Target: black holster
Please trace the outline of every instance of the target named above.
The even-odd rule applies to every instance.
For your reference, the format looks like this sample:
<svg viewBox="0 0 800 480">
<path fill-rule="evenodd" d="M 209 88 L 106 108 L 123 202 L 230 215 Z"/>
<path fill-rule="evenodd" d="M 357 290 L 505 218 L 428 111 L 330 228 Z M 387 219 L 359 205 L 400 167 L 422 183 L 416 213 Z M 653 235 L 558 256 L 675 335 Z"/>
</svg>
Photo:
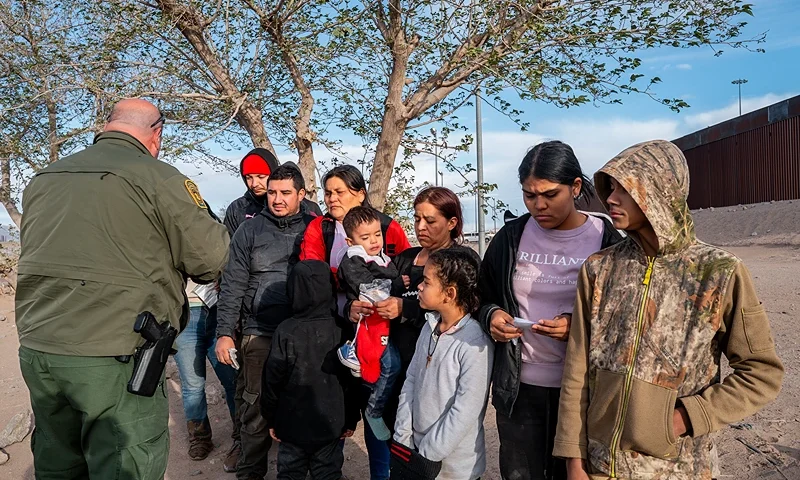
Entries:
<svg viewBox="0 0 800 480">
<path fill-rule="evenodd" d="M 127 392 L 138 395 L 152 397 L 159 385 L 169 356 L 172 352 L 172 346 L 177 335 L 177 330 L 166 321 L 159 324 L 151 312 L 144 312 L 138 315 L 134 327 L 134 331 L 140 334 L 146 342 L 135 350 L 134 357 L 134 367 L 132 376 L 127 386 Z"/>
</svg>

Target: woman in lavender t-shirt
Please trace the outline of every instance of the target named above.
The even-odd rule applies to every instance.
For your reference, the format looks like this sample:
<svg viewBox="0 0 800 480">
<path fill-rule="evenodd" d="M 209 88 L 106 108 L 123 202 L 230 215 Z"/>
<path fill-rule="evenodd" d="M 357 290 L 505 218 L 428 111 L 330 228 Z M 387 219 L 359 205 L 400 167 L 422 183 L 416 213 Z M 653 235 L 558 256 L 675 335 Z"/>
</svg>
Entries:
<svg viewBox="0 0 800 480">
<path fill-rule="evenodd" d="M 507 223 L 495 236 L 486 253 L 481 266 L 479 284 L 482 300 L 479 321 L 496 342 L 492 395 L 492 401 L 497 413 L 497 424 L 500 441 L 500 471 L 503 479 L 566 479 L 566 469 L 563 461 L 552 457 L 561 380 L 579 269 L 588 256 L 620 240 L 620 235 L 605 217 L 581 213 L 576 207 L 576 201 L 595 195 L 593 187 L 585 175 L 571 147 L 557 140 L 536 145 L 524 157 L 518 171 L 525 205 L 529 213 Z"/>
</svg>

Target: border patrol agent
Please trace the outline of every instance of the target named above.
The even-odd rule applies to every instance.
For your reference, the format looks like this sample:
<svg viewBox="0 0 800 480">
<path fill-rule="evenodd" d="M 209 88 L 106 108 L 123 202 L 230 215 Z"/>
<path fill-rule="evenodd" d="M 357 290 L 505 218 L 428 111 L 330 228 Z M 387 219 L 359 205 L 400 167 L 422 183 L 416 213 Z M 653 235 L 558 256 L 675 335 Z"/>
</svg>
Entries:
<svg viewBox="0 0 800 480">
<path fill-rule="evenodd" d="M 166 320 L 180 331 L 189 314 L 184 288 L 186 276 L 205 284 L 218 278 L 227 260 L 229 239 L 225 226 L 213 219 L 195 184 L 171 165 L 158 161 L 164 117 L 154 105 L 142 99 L 126 99 L 116 105 L 103 132 L 96 137 L 93 146 L 57 161 L 36 174 L 24 192 L 16 314 L 20 343 L 19 357 L 22 373 L 29 390 L 35 419 L 32 447 L 36 480 L 75 479 L 98 479 L 153 480 L 165 477 L 169 447 L 167 390 L 162 381 L 154 397 L 136 396 L 126 390 L 135 362 L 122 363 L 116 357 L 131 355 L 144 339 L 132 329 L 138 313 L 150 310 L 159 322 Z"/>
</svg>

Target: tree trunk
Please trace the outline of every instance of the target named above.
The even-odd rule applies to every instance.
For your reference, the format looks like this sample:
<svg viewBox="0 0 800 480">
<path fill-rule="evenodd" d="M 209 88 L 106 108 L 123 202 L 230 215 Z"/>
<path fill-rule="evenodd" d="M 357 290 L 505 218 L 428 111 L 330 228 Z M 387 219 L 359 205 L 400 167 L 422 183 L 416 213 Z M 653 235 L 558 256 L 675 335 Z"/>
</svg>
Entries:
<svg viewBox="0 0 800 480">
<path fill-rule="evenodd" d="M 311 142 L 300 141 L 299 138 L 297 147 L 299 155 L 299 166 L 304 178 L 306 187 L 306 198 L 319 204 L 318 189 L 316 183 L 316 165 L 312 146 Z"/>
<path fill-rule="evenodd" d="M 57 114 L 55 102 L 53 101 L 52 96 L 48 94 L 45 100 L 45 104 L 48 114 L 48 131 L 49 163 L 53 163 L 58 160 L 59 155 L 58 134 Z"/>
<path fill-rule="evenodd" d="M 192 46 L 217 83 L 215 87 L 218 93 L 228 96 L 233 105 L 240 105 L 235 117 L 240 126 L 247 131 L 255 147 L 261 147 L 275 153 L 274 148 L 265 130 L 261 110 L 251 103 L 241 91 L 231 76 L 227 68 L 209 45 L 204 33 L 208 25 L 200 10 L 191 5 L 185 5 L 176 0 L 158 0 L 158 7 L 174 24 Z"/>
<path fill-rule="evenodd" d="M 407 40 L 405 33 L 402 16 L 402 8 L 400 0 L 389 0 L 389 27 L 384 24 L 382 13 L 377 14 L 376 21 L 391 49 L 393 62 L 388 84 L 388 88 L 379 138 L 369 184 L 369 200 L 373 207 L 379 210 L 384 208 L 398 150 L 409 121 L 408 109 L 403 100 L 403 91 L 405 84 L 409 58 L 420 39 L 416 34 Z"/>
<path fill-rule="evenodd" d="M 6 209 L 12 220 L 18 228 L 20 228 L 22 215 L 18 209 L 16 203 L 13 199 L 11 193 L 11 187 L 10 158 L 5 156 L 0 159 L 0 201 Z"/>
<path fill-rule="evenodd" d="M 2 202 L 7 211 L 8 214 L 18 229 L 21 227 L 21 223 L 22 215 L 18 209 L 15 202 L 9 198 L 3 198 Z"/>
<path fill-rule="evenodd" d="M 276 15 L 268 15 L 251 3 L 251 7 L 259 16 L 262 29 L 266 31 L 280 50 L 282 59 L 288 70 L 293 83 L 301 97 L 301 102 L 294 120 L 295 132 L 295 138 L 294 145 L 298 153 L 298 164 L 303 175 L 306 188 L 306 197 L 313 201 L 318 202 L 315 173 L 316 169 L 313 147 L 315 136 L 310 127 L 311 118 L 314 105 L 313 95 L 305 80 L 296 56 L 287 42 L 283 32 L 284 24 Z"/>
<path fill-rule="evenodd" d="M 297 150 L 299 159 L 299 165 L 305 181 L 307 198 L 317 202 L 317 190 L 315 178 L 316 166 L 313 149 L 313 143 L 315 136 L 310 127 L 311 118 L 314 104 L 314 98 L 303 77 L 295 57 L 287 48 L 281 38 L 278 44 L 282 47 L 284 61 L 287 65 L 294 83 L 301 96 L 301 102 L 294 121 L 295 127 L 295 146 Z"/>
<path fill-rule="evenodd" d="M 262 112 L 249 102 L 246 99 L 236 116 L 237 123 L 248 132 L 254 147 L 267 149 L 277 157 L 275 150 L 268 136 L 264 127 Z"/>
<path fill-rule="evenodd" d="M 395 108 L 387 105 L 383 118 L 380 137 L 376 149 L 375 157 L 370 177 L 369 194 L 369 200 L 372 206 L 379 210 L 383 210 L 386 200 L 396 158 L 405 130 L 407 123 L 399 114 Z"/>
</svg>

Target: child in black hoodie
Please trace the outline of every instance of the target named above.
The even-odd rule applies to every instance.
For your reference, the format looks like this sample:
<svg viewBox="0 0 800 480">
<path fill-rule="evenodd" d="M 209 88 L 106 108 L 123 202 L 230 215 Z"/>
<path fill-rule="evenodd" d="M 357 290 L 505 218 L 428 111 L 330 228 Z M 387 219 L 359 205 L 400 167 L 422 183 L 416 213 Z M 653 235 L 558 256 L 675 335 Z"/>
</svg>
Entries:
<svg viewBox="0 0 800 480">
<path fill-rule="evenodd" d="M 263 372 L 261 403 L 261 410 L 273 439 L 279 443 L 277 466 L 279 480 L 305 479 L 309 471 L 313 480 L 337 480 L 342 477 L 343 453 L 340 443 L 341 439 L 352 435 L 359 418 L 358 404 L 350 396 L 352 378 L 347 369 L 338 362 L 336 350 L 342 343 L 342 330 L 336 325 L 332 275 L 327 263 L 310 259 L 296 264 L 289 275 L 287 287 L 294 315 L 280 324 L 274 334 L 270 353 Z"/>
</svg>

